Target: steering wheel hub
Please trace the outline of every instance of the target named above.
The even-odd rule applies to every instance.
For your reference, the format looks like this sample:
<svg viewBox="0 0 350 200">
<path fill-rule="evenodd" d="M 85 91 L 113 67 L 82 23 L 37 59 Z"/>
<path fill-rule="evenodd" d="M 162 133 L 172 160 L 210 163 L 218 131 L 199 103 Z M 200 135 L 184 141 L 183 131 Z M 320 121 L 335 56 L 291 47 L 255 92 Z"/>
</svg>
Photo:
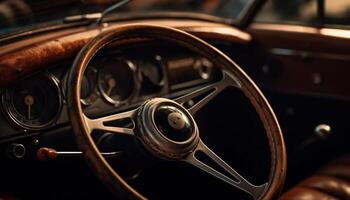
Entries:
<svg viewBox="0 0 350 200">
<path fill-rule="evenodd" d="M 191 114 L 181 105 L 172 100 L 161 98 L 155 98 L 144 103 L 140 108 L 138 112 L 137 123 L 138 130 L 136 134 L 142 145 L 154 155 L 161 158 L 169 160 L 180 159 L 194 149 L 198 143 L 199 139 L 197 126 Z"/>
<path fill-rule="evenodd" d="M 188 118 L 185 113 L 181 112 L 181 110 L 176 108 L 176 107 L 169 105 L 161 105 L 163 106 L 159 106 L 155 112 L 154 119 L 156 126 L 157 129 L 167 138 L 173 141 L 178 142 L 183 142 L 187 140 L 192 136 L 193 132 L 193 126 Z"/>
</svg>

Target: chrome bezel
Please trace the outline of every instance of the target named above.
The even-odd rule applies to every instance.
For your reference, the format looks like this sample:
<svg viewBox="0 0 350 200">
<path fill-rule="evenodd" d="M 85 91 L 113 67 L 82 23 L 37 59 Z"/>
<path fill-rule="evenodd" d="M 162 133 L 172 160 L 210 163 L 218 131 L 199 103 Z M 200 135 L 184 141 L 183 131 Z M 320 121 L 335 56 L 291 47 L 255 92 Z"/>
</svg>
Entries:
<svg viewBox="0 0 350 200">
<path fill-rule="evenodd" d="M 99 70 L 97 74 L 97 84 L 98 90 L 103 98 L 104 100 L 113 105 L 116 107 L 118 107 L 125 104 L 132 102 L 131 101 L 136 95 L 139 92 L 140 88 L 140 83 L 138 80 L 136 70 L 137 72 L 135 64 L 130 60 L 127 59 L 117 58 L 117 60 L 124 62 L 128 67 L 132 73 L 132 75 L 134 86 L 131 93 L 128 98 L 125 99 L 120 101 L 112 99 L 109 95 L 107 95 L 105 91 L 103 89 L 101 84 L 100 83 L 100 76 L 101 70 L 103 67 L 103 66 L 99 68 Z"/>
<path fill-rule="evenodd" d="M 149 61 L 154 62 L 157 68 L 157 70 L 159 70 L 162 75 L 161 77 L 161 81 L 159 83 L 155 84 L 154 85 L 158 87 L 163 88 L 165 86 L 167 78 L 166 76 L 167 72 L 166 67 L 163 60 L 162 56 L 155 54 L 155 55 L 149 58 L 145 58 L 141 59 L 138 63 L 138 66 L 140 74 L 139 76 L 142 77 L 140 66 L 142 64 L 146 61 L 148 60 Z M 143 81 L 142 78 L 141 80 Z"/>
<path fill-rule="evenodd" d="M 55 88 L 56 93 L 57 91 L 58 101 L 58 106 L 57 113 L 46 123 L 40 125 L 36 125 L 28 124 L 22 121 L 16 117 L 15 110 L 13 103 L 8 101 L 11 101 L 11 98 L 8 96 L 10 92 L 13 88 L 5 89 L 2 95 L 1 96 L 1 109 L 4 114 L 6 118 L 10 123 L 18 128 L 21 128 L 25 130 L 41 130 L 49 127 L 55 122 L 56 122 L 62 110 L 62 93 L 61 89 L 59 85 L 59 80 L 53 75 L 49 73 L 44 73 L 36 77 L 39 77 L 44 78 L 51 82 Z"/>
</svg>

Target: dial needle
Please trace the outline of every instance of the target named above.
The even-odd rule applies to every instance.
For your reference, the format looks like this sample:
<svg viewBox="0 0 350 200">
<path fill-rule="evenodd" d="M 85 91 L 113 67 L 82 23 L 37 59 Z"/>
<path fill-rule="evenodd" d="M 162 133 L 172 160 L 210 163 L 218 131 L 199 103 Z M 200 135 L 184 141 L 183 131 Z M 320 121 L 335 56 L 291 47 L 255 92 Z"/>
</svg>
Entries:
<svg viewBox="0 0 350 200">
<path fill-rule="evenodd" d="M 34 103 L 34 99 L 32 95 L 26 95 L 24 99 L 24 103 L 27 105 L 28 111 L 27 110 L 28 114 L 28 120 L 30 120 L 31 116 L 31 107 Z"/>
<path fill-rule="evenodd" d="M 108 86 L 107 95 L 109 96 L 112 90 L 116 85 L 116 83 L 115 79 L 111 78 L 110 79 L 109 78 L 107 82 Z"/>
</svg>

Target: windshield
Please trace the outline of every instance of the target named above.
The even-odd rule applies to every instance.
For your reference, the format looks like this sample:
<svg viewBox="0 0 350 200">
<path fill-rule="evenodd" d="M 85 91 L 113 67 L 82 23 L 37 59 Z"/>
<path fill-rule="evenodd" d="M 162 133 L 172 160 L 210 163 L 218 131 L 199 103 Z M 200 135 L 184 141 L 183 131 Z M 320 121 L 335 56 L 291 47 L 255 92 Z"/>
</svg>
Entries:
<svg viewBox="0 0 350 200">
<path fill-rule="evenodd" d="M 75 15 L 100 12 L 119 1 L 117 0 L 0 0 L 0 33 L 8 32 L 35 25 L 35 24 L 44 23 L 60 20 L 61 22 L 64 17 Z M 232 20 L 238 17 L 243 10 L 252 1 L 248 0 L 132 0 L 131 2 L 115 11 L 110 15 L 115 15 L 125 13 L 144 13 L 158 11 L 173 11 L 190 12 L 207 14 Z"/>
</svg>

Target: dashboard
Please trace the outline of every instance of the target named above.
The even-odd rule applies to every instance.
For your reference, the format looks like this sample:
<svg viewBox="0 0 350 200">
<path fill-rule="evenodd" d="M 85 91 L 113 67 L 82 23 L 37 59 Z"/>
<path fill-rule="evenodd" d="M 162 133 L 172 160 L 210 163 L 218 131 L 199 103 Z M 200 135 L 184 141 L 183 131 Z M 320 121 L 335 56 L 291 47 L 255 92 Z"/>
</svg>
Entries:
<svg viewBox="0 0 350 200">
<path fill-rule="evenodd" d="M 284 32 L 274 30 L 269 33 L 264 25 L 255 25 L 249 29 L 255 41 L 251 42 L 243 33 L 238 34 L 233 28 L 222 30 L 227 27 L 217 27 L 219 31 L 213 34 L 214 27 L 193 23 L 187 25 L 182 21 L 178 21 L 175 27 L 182 25 L 180 28 L 203 38 L 221 50 L 241 66 L 263 90 L 275 111 L 284 131 L 289 152 L 292 152 L 289 171 L 307 174 L 309 169 L 299 172 L 305 166 L 318 167 L 324 159 L 309 164 L 310 152 L 302 155 L 297 151 L 302 141 L 310 138 L 316 125 L 323 123 L 331 124 L 336 133 L 332 140 L 339 151 L 347 140 L 349 131 L 348 122 L 343 116 L 350 111 L 349 103 L 349 84 L 341 84 L 347 80 L 347 71 L 349 58 L 338 53 L 345 51 L 349 43 L 337 38 L 323 38 L 326 42 L 313 41 L 314 36 L 291 37 Z M 0 139 L 3 144 L 0 149 L 6 156 L 14 141 L 25 146 L 27 153 L 25 159 L 34 159 L 38 147 L 53 147 L 61 151 L 72 151 L 76 148 L 67 111 L 67 88 L 71 87 L 66 81 L 76 54 L 86 42 L 81 41 L 94 37 L 98 31 L 84 29 L 84 32 L 70 30 L 45 38 L 31 38 L 27 41 L 4 45 L 0 52 L 0 86 L 4 89 L 0 90 L 1 107 L 0 112 Z M 221 72 L 208 59 L 180 47 L 149 41 L 141 44 L 125 46 L 117 49 L 113 48 L 102 51 L 92 59 L 83 77 L 81 91 L 81 104 L 87 117 L 95 118 L 136 108 L 146 100 L 156 97 L 175 98 L 221 79 Z M 200 129 L 220 135 L 216 128 L 228 129 L 232 128 L 232 121 L 238 121 L 244 116 L 250 119 L 249 110 L 245 110 L 245 105 L 240 104 L 239 92 L 231 91 L 224 93 L 204 112 L 195 117 L 201 119 L 213 113 L 221 114 L 218 108 L 233 108 L 225 112 L 236 113 L 231 117 L 221 117 L 207 123 L 204 119 Z M 236 148 L 233 152 L 243 152 L 244 157 L 239 157 L 234 163 L 242 162 L 252 152 L 252 157 L 262 159 L 246 166 L 254 166 L 267 160 L 251 149 L 245 153 L 238 145 L 245 145 L 251 137 L 248 133 L 256 133 L 258 123 L 242 123 L 235 123 L 234 131 L 241 138 L 248 138 L 245 144 L 231 138 L 216 148 L 222 148 L 225 153 L 229 147 Z M 266 169 L 262 167 L 254 167 L 251 172 L 254 178 L 261 176 L 257 169 Z M 318 48 L 320 52 L 311 49 L 298 48 L 308 42 L 310 47 Z M 328 148 L 326 157 L 330 157 L 336 148 Z M 328 42 L 338 42 L 331 50 Z M 208 140 L 216 137 L 203 133 Z M 300 175 L 295 177 L 290 183 L 297 182 Z M 310 150 L 315 152 L 320 149 L 311 146 Z M 254 135 L 254 142 L 262 141 Z M 55 53 L 44 53 L 48 49 Z M 10 158 L 16 162 L 23 160 Z M 343 49 L 338 47 L 344 43 Z M 11 85 L 4 84 L 11 81 Z M 226 33 L 232 34 L 230 38 Z"/>
<path fill-rule="evenodd" d="M 197 90 L 222 79 L 222 73 L 219 67 L 213 65 L 208 59 L 181 47 L 169 44 L 147 41 L 141 44 L 124 46 L 123 47 L 102 49 L 89 63 L 81 81 L 80 101 L 84 114 L 93 119 L 133 109 L 146 101 L 155 97 L 176 98 Z M 53 64 L 41 66 L 39 71 L 17 81 L 12 85 L 0 92 L 2 102 L 0 119 L 4 122 L 0 125 L 2 151 L 8 155 L 3 158 L 14 162 L 25 160 L 43 161 L 47 158 L 41 159 L 40 153 L 47 148 L 55 149 L 61 155 L 69 153 L 68 157 L 75 153 L 81 155 L 79 151 L 73 152 L 77 149 L 75 143 L 67 108 L 67 88 L 72 87 L 67 82 L 75 54 L 68 59 L 60 59 Z M 244 94 L 237 88 L 229 87 L 204 109 L 195 116 L 202 123 L 197 123 L 206 142 L 211 137 L 209 133 L 216 133 L 217 138 L 222 138 L 223 130 L 227 128 L 230 132 L 238 127 L 245 132 L 254 133 L 253 129 L 260 129 L 260 123 L 247 124 L 238 119 L 247 111 L 254 121 L 258 119 L 253 110 L 244 99 Z M 98 129 L 94 134 L 94 140 L 102 152 L 119 152 L 120 148 L 130 144 L 126 137 L 114 137 L 109 133 L 102 133 Z M 266 179 L 265 175 L 269 168 L 260 159 L 265 160 L 265 156 L 259 156 L 260 170 L 253 170 L 253 177 L 259 181 Z M 246 143 L 233 140 L 233 133 L 222 146 L 223 150 L 228 147 L 239 148 Z M 138 177 L 140 170 L 137 164 L 136 169 L 120 167 L 127 170 L 125 174 L 132 177 Z M 205 120 L 206 116 L 217 116 L 224 110 L 228 113 L 236 113 L 231 117 L 216 117 L 212 120 Z M 182 106 L 189 108 L 197 102 L 200 97 L 185 101 Z M 220 43 L 216 41 L 218 46 L 233 49 L 230 43 Z M 239 132 L 234 132 L 248 140 L 252 135 Z M 254 156 L 266 153 L 267 148 L 258 152 L 252 151 Z M 64 156 L 58 156 L 57 160 L 51 160 L 55 163 L 65 159 Z M 121 119 L 110 123 L 125 123 Z M 231 120 L 238 122 L 236 126 L 232 126 Z M 260 141 L 264 135 L 259 135 L 256 141 Z M 128 150 L 133 151 L 135 146 L 131 146 Z M 126 121 L 125 127 L 129 127 L 129 121 Z M 248 151 L 243 155 L 249 155 Z"/>
<path fill-rule="evenodd" d="M 207 59 L 181 48 L 167 45 L 145 44 L 136 46 L 130 46 L 117 50 L 109 49 L 98 54 L 90 63 L 83 76 L 81 91 L 81 103 L 87 116 L 96 117 L 138 106 L 145 100 L 159 96 L 173 98 L 221 78 L 221 72 Z M 66 105 L 67 93 L 66 95 L 67 81 L 68 73 L 73 60 L 68 60 L 49 67 L 45 70 L 26 78 L 7 88 L 1 92 L 1 121 L 8 121 L 0 126 L 1 138 L 24 134 L 38 133 L 69 123 Z"/>
</svg>

